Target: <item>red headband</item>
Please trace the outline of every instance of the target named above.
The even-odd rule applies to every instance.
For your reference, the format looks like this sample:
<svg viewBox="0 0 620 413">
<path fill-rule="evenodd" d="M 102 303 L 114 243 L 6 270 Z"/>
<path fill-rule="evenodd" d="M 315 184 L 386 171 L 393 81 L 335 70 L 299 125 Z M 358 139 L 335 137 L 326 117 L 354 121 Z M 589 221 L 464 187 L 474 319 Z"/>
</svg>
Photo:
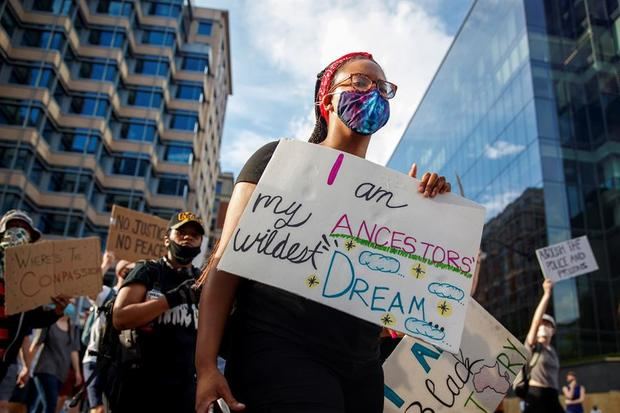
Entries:
<svg viewBox="0 0 620 413">
<path fill-rule="evenodd" d="M 319 105 L 321 115 L 328 123 L 328 114 L 325 108 L 321 103 L 323 99 L 327 94 L 332 84 L 336 72 L 346 63 L 350 60 L 357 57 L 362 57 L 373 60 L 372 54 L 365 52 L 354 52 L 345 55 L 337 59 L 328 65 L 327 67 L 323 72 L 319 90 L 317 96 L 317 101 Z"/>
</svg>

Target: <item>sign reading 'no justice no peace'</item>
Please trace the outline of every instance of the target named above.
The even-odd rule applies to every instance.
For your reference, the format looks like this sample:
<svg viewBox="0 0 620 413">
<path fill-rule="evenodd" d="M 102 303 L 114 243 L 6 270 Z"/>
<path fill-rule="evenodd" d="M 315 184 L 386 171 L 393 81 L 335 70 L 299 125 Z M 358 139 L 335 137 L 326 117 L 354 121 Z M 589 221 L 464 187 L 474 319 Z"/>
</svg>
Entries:
<svg viewBox="0 0 620 413">
<path fill-rule="evenodd" d="M 249 202 L 219 265 L 220 269 L 292 292 L 377 324 L 417 337 L 451 352 L 458 352 L 479 246 L 485 212 L 483 207 L 450 193 L 429 200 L 417 192 L 418 181 L 355 156 L 313 144 L 285 140 L 280 142 Z"/>
<path fill-rule="evenodd" d="M 116 205 L 112 209 L 110 226 L 106 246 L 108 251 L 113 252 L 117 259 L 124 259 L 133 262 L 143 259 L 151 259 L 158 258 L 165 255 L 166 249 L 164 243 L 164 239 L 168 225 L 167 221 L 155 216 L 136 211 Z"/>
</svg>

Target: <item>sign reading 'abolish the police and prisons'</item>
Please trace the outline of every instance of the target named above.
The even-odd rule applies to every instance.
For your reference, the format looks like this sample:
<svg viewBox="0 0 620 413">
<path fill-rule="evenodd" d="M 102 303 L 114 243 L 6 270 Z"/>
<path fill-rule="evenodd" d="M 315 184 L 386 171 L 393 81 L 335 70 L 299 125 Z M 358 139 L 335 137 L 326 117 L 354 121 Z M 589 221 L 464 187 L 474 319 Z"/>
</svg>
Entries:
<svg viewBox="0 0 620 413">
<path fill-rule="evenodd" d="M 5 301 L 7 314 L 14 314 L 19 312 L 26 311 L 51 302 L 51 297 L 63 294 L 70 296 L 95 296 L 101 289 L 102 285 L 100 241 L 98 237 L 88 237 L 90 238 L 53 241 L 42 241 L 37 243 L 7 249 L 5 255 L 5 284 L 6 292 Z"/>
<path fill-rule="evenodd" d="M 598 270 L 598 266 L 587 237 L 586 235 L 576 238 L 535 250 L 541 268 L 545 277 L 555 282 L 579 276 L 580 275 Z"/>
<path fill-rule="evenodd" d="M 143 213 L 115 205 L 114 204 L 111 215 L 111 219 L 106 247 L 108 251 L 112 251 L 117 259 L 124 259 L 133 262 L 143 259 L 151 259 L 160 257 L 164 255 L 166 251 L 164 243 L 164 239 L 167 229 L 168 223 L 164 220 L 155 216 Z"/>
<path fill-rule="evenodd" d="M 417 192 L 418 181 L 355 156 L 328 148 L 298 141 L 281 141 L 254 192 L 219 264 L 220 269 L 278 287 L 375 323 L 418 337 L 440 348 L 454 352 L 458 351 L 484 220 L 485 208 L 451 193 L 428 199 Z"/>
</svg>

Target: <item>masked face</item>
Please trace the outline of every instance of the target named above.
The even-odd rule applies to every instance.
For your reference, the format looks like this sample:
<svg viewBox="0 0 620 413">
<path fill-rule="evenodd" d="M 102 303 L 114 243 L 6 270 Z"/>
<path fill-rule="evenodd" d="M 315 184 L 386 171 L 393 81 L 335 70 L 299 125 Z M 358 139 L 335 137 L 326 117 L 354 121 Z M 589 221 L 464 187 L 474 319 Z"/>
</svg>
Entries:
<svg viewBox="0 0 620 413">
<path fill-rule="evenodd" d="M 0 242 L 4 248 L 9 247 L 13 247 L 30 243 L 31 238 L 29 233 L 26 229 L 19 227 L 12 227 L 7 229 L 4 233 Z"/>
<path fill-rule="evenodd" d="M 70 303 L 65 307 L 64 311 L 64 315 L 70 318 L 72 318 L 75 316 L 76 310 L 75 306 L 71 303 Z"/>
<path fill-rule="evenodd" d="M 340 93 L 337 115 L 345 125 L 356 133 L 362 135 L 369 135 L 373 134 L 386 124 L 390 115 L 389 103 L 375 88 L 367 92 L 345 91 Z"/>
<path fill-rule="evenodd" d="M 187 265 L 199 254 L 201 249 L 200 246 L 196 247 L 186 246 L 178 244 L 172 240 L 169 240 L 169 244 L 168 248 L 171 255 L 175 260 L 177 262 L 182 265 Z"/>
<path fill-rule="evenodd" d="M 553 328 L 543 324 L 542 324 L 538 327 L 537 336 L 537 337 L 542 338 L 546 338 L 550 339 L 553 335 L 554 331 Z"/>
</svg>

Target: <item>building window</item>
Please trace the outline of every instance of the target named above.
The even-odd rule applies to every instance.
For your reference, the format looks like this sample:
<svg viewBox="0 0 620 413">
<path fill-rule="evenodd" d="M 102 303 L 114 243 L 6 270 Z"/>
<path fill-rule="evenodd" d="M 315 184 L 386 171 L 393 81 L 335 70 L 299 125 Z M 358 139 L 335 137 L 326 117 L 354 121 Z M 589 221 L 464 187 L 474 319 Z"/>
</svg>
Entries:
<svg viewBox="0 0 620 413">
<path fill-rule="evenodd" d="M 176 114 L 171 116 L 170 127 L 172 129 L 176 129 L 180 130 L 193 131 L 198 122 L 197 116 L 189 115 L 184 115 Z"/>
<path fill-rule="evenodd" d="M 212 33 L 213 23 L 214 22 L 209 22 L 201 21 L 198 26 L 198 35 L 211 36 Z"/>
<path fill-rule="evenodd" d="M 167 195 L 179 196 L 183 196 L 188 183 L 186 179 L 184 178 L 160 177 L 158 184 L 157 193 Z"/>
<path fill-rule="evenodd" d="M 54 78 L 52 70 L 47 68 L 43 69 L 26 66 L 14 66 L 8 82 L 12 83 L 32 86 L 36 86 L 49 88 L 51 85 Z"/>
<path fill-rule="evenodd" d="M 8 35 L 12 36 L 16 27 L 17 27 L 17 23 L 15 18 L 12 12 L 8 6 L 7 6 L 0 20 L 0 24 Z"/>
<path fill-rule="evenodd" d="M 91 45 L 95 45 L 105 47 L 121 48 L 125 41 L 125 34 L 122 32 L 118 32 L 107 30 L 100 30 L 92 29 L 89 34 L 88 41 Z"/>
<path fill-rule="evenodd" d="M 135 69 L 135 73 L 150 75 L 168 76 L 169 70 L 169 66 L 168 62 L 161 59 L 155 58 L 140 58 L 136 60 Z"/>
<path fill-rule="evenodd" d="M 21 42 L 22 46 L 34 47 L 48 49 L 60 50 L 63 48 L 65 41 L 65 35 L 59 32 L 45 31 L 33 29 L 28 29 L 24 31 Z"/>
<path fill-rule="evenodd" d="M 161 106 L 162 97 L 162 93 L 158 92 L 130 89 L 128 92 L 128 97 L 127 101 L 128 105 L 134 106 L 156 108 Z"/>
<path fill-rule="evenodd" d="M 112 169 L 112 173 L 121 175 L 138 176 L 145 177 L 150 161 L 147 159 L 135 158 L 137 157 L 127 154 L 123 154 L 114 157 Z"/>
<path fill-rule="evenodd" d="M 92 178 L 89 175 L 76 173 L 67 171 L 55 171 L 50 174 L 50 178 L 48 186 L 48 191 L 58 192 L 79 193 L 86 194 Z"/>
<path fill-rule="evenodd" d="M 39 11 L 49 12 L 55 14 L 64 15 L 68 15 L 73 10 L 72 6 L 73 0 L 37 0 L 32 2 L 32 10 Z"/>
<path fill-rule="evenodd" d="M 99 13 L 106 14 L 114 16 L 130 16 L 133 8 L 132 4 L 128 1 L 99 0 L 98 2 L 96 11 Z"/>
<path fill-rule="evenodd" d="M 106 193 L 104 200 L 103 212 L 108 212 L 112 210 L 113 205 L 117 205 L 131 209 L 137 210 L 140 208 L 140 204 L 142 200 L 142 196 L 134 194 L 131 196 L 128 194 L 120 193 Z"/>
<path fill-rule="evenodd" d="M 71 98 L 71 102 L 69 106 L 69 113 L 76 114 L 91 116 L 95 116 L 104 117 L 106 116 L 109 104 L 108 100 L 103 98 L 98 98 L 86 96 L 75 96 Z"/>
<path fill-rule="evenodd" d="M 169 17 L 178 17 L 181 12 L 181 7 L 180 5 L 161 2 L 150 2 L 147 6 L 147 14 L 151 15 Z"/>
<path fill-rule="evenodd" d="M 186 100 L 199 101 L 203 93 L 203 87 L 200 85 L 196 86 L 187 84 L 178 84 L 176 92 L 176 98 Z"/>
<path fill-rule="evenodd" d="M 112 64 L 99 63 L 91 62 L 83 62 L 80 64 L 79 75 L 80 78 L 84 78 L 96 80 L 115 81 L 117 73 L 116 65 Z"/>
<path fill-rule="evenodd" d="M 123 139 L 135 141 L 145 141 L 154 142 L 156 133 L 156 128 L 153 124 L 148 124 L 132 122 L 123 122 L 121 128 L 120 138 Z"/>
<path fill-rule="evenodd" d="M 79 134 L 62 134 L 60 141 L 60 146 L 59 146 L 62 151 L 70 152 L 94 154 L 97 150 L 99 145 L 100 140 L 97 135 Z"/>
<path fill-rule="evenodd" d="M 188 56 L 184 56 L 182 62 L 182 70 L 205 72 L 208 70 L 208 59 L 204 57 Z"/>
<path fill-rule="evenodd" d="M 188 163 L 193 152 L 192 147 L 176 145 L 166 145 L 164 153 L 164 160 L 170 162 L 187 164 Z"/>
<path fill-rule="evenodd" d="M 7 104 L 2 103 L 0 106 L 0 124 L 26 126 L 37 126 L 42 117 L 42 113 L 41 109 L 34 107 Z"/>
<path fill-rule="evenodd" d="M 172 46 L 175 41 L 175 37 L 174 33 L 166 31 L 156 30 L 145 30 L 143 37 L 143 43 L 148 44 L 160 46 Z"/>
</svg>

